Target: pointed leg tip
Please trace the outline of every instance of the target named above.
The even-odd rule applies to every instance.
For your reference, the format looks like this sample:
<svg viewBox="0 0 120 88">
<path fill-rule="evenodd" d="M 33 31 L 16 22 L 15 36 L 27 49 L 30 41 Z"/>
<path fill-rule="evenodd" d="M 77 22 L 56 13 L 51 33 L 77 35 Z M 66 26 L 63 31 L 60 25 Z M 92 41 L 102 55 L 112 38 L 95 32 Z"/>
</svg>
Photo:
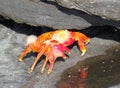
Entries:
<svg viewBox="0 0 120 88">
<path fill-rule="evenodd" d="M 43 70 L 40 71 L 41 75 L 45 72 Z"/>
<path fill-rule="evenodd" d="M 31 75 L 33 73 L 29 72 L 27 72 Z"/>
<path fill-rule="evenodd" d="M 33 70 L 34 69 L 29 69 L 28 73 L 29 71 L 29 74 L 32 74 Z"/>
<path fill-rule="evenodd" d="M 84 56 L 85 52 L 84 52 L 80 55 L 83 56 Z"/>
<path fill-rule="evenodd" d="M 40 72 L 41 76 L 43 73 L 44 72 Z"/>
<path fill-rule="evenodd" d="M 22 62 L 23 60 L 23 56 L 20 56 L 18 59 L 18 61 Z"/>
<path fill-rule="evenodd" d="M 71 54 L 71 52 L 68 52 L 68 54 Z"/>
<path fill-rule="evenodd" d="M 85 42 L 86 45 L 90 43 L 88 40 L 87 42 Z"/>
<path fill-rule="evenodd" d="M 48 76 L 50 75 L 51 71 L 49 71 L 47 72 Z"/>
<path fill-rule="evenodd" d="M 83 57 L 81 56 L 85 56 L 81 54 L 80 56 Z"/>
<path fill-rule="evenodd" d="M 50 73 L 47 73 L 48 76 L 50 76 Z"/>
<path fill-rule="evenodd" d="M 86 46 L 89 42 L 85 42 Z"/>
<path fill-rule="evenodd" d="M 23 59 L 18 59 L 18 61 L 23 62 Z"/>
<path fill-rule="evenodd" d="M 66 57 L 66 56 L 62 58 L 64 59 L 68 58 Z"/>
<path fill-rule="evenodd" d="M 28 71 L 29 74 L 32 74 L 32 72 Z"/>
<path fill-rule="evenodd" d="M 86 40 L 86 44 L 88 44 L 90 42 L 90 38 Z"/>
<path fill-rule="evenodd" d="M 45 69 L 43 67 L 40 72 L 42 74 L 43 74 Z"/>
</svg>

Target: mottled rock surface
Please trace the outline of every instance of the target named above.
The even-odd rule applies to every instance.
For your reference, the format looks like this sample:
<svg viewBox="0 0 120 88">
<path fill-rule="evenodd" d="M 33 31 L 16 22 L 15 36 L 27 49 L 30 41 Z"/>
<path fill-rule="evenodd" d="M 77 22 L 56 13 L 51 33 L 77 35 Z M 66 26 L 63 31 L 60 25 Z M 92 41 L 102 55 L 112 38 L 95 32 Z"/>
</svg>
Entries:
<svg viewBox="0 0 120 88">
<path fill-rule="evenodd" d="M 51 1 L 55 1 L 59 4 L 65 7 L 69 8 L 73 9 L 72 8 L 83 11 L 90 14 L 95 15 L 101 16 L 101 17 L 105 19 L 109 19 L 113 20 L 120 21 L 120 1 L 118 0 L 48 0 Z"/>
<path fill-rule="evenodd" d="M 0 15 L 5 16 L 3 17 L 11 19 L 19 23 L 24 23 L 29 24 L 35 26 L 43 26 L 50 27 L 56 29 L 64 29 L 62 28 L 71 29 L 82 29 L 90 26 L 91 24 L 86 21 L 80 17 L 75 16 L 71 14 L 66 14 L 57 9 L 54 5 L 47 4 L 43 2 L 39 1 L 31 0 L 0 0 Z"/>
</svg>

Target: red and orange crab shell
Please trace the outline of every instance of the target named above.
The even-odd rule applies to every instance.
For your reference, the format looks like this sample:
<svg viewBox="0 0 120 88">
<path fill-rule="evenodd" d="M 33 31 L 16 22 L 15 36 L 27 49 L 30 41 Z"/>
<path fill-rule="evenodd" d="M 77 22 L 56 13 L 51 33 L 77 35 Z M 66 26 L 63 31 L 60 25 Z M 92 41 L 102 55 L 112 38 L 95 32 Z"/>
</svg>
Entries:
<svg viewBox="0 0 120 88">
<path fill-rule="evenodd" d="M 47 63 L 49 60 L 50 65 L 48 71 L 48 76 L 51 72 L 53 67 L 53 65 L 57 57 L 61 57 L 66 58 L 66 55 L 63 53 L 66 52 L 70 53 L 70 51 L 68 47 L 68 46 L 72 45 L 75 41 L 77 41 L 80 49 L 82 53 L 81 56 L 83 56 L 85 54 L 86 50 L 85 44 L 89 43 L 90 42 L 90 38 L 89 38 L 85 35 L 79 32 L 75 32 L 66 30 L 58 30 L 56 31 L 48 32 L 41 35 L 37 37 L 33 35 L 29 36 L 27 39 L 27 45 L 26 49 L 22 52 L 18 60 L 21 61 L 23 61 L 24 56 L 28 53 L 32 51 L 33 52 L 37 52 L 38 54 L 31 68 L 30 67 L 30 72 L 34 72 L 33 71 L 38 61 L 42 55 L 45 55 L 46 57 L 43 65 L 41 71 L 41 73 L 43 73 Z"/>
</svg>

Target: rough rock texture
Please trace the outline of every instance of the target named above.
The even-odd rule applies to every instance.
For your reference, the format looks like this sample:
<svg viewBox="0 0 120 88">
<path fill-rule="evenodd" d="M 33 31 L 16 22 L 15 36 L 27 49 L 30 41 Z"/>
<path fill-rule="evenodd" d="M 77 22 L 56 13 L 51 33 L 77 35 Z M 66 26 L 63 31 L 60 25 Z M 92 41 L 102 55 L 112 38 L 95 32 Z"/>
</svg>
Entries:
<svg viewBox="0 0 120 88">
<path fill-rule="evenodd" d="M 120 0 L 48 0 L 51 1 L 55 1 L 59 4 L 63 6 L 68 8 L 72 8 L 86 12 L 93 15 L 97 15 L 100 16 L 105 19 L 109 19 L 113 20 L 120 21 Z"/>
<path fill-rule="evenodd" d="M 60 78 L 61 75 L 64 70 L 76 64 L 78 61 L 86 59 L 88 57 L 96 56 L 97 55 L 104 54 L 106 49 L 107 49 L 113 46 L 120 45 L 120 39 L 119 34 L 120 36 L 120 31 L 118 30 L 117 32 L 115 31 L 114 30 L 111 34 L 111 30 L 110 33 L 104 30 L 101 35 L 94 37 L 96 38 L 91 38 L 91 40 L 90 44 L 87 45 L 87 53 L 82 57 L 80 57 L 81 52 L 79 50 L 75 44 L 71 49 L 71 53 L 68 58 L 64 61 L 60 58 L 55 62 L 53 70 L 50 76 L 47 75 L 48 64 L 43 75 L 40 74 L 40 70 L 42 66 L 43 62 L 43 60 L 40 61 L 37 65 L 33 73 L 32 74 L 28 74 L 28 70 L 32 64 L 34 60 L 36 55 L 30 54 L 26 56 L 23 63 L 17 60 L 20 54 L 25 48 L 26 45 L 25 40 L 28 34 L 33 34 L 35 31 L 34 29 L 25 28 L 27 27 L 25 26 L 12 24 L 11 25 L 6 27 L 0 24 L 0 88 L 56 88 L 56 83 Z M 100 30 L 100 32 L 102 28 L 98 29 L 97 28 L 93 28 L 91 31 L 89 30 L 86 32 L 91 32 L 87 34 L 95 34 L 95 31 L 92 30 Z M 39 33 L 40 30 L 36 30 L 36 32 L 37 33 Z M 12 25 L 12 29 L 10 26 Z M 7 25 L 9 25 L 8 23 Z M 98 32 L 97 34 L 99 34 Z M 112 88 L 114 88 L 113 86 Z"/>
<path fill-rule="evenodd" d="M 57 9 L 54 5 L 46 4 L 46 3 L 34 0 L 0 0 L 0 15 L 4 16 L 6 18 L 12 19 L 17 22 L 20 23 L 24 23 L 36 26 L 44 26 L 51 27 L 55 29 L 60 29 L 64 28 L 71 29 L 73 28 L 78 29 L 82 29 L 90 26 L 92 24 L 90 24 L 86 21 L 80 17 L 75 16 L 70 14 L 67 14 L 63 13 Z"/>
</svg>

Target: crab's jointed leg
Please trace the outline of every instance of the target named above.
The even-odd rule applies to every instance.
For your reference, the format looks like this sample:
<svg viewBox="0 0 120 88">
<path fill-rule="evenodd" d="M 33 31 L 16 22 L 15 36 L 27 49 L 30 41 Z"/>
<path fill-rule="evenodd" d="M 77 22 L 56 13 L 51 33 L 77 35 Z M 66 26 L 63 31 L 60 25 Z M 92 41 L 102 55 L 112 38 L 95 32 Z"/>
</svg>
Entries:
<svg viewBox="0 0 120 88">
<path fill-rule="evenodd" d="M 80 37 L 80 39 L 82 39 L 86 45 L 87 44 L 90 42 L 90 38 L 89 38 L 85 35 L 81 33 L 79 33 Z"/>
<path fill-rule="evenodd" d="M 19 61 L 23 61 L 24 56 L 26 56 L 26 54 L 27 54 L 34 50 L 34 43 L 36 42 L 37 38 L 35 35 L 31 35 L 27 37 L 26 41 L 27 43 L 27 47 L 26 48 L 22 53 L 18 59 Z"/>
<path fill-rule="evenodd" d="M 82 53 L 81 56 L 82 56 L 86 53 L 86 49 L 85 44 L 86 44 L 90 42 L 90 38 L 89 38 L 85 35 L 81 33 L 77 32 L 73 32 L 72 36 L 73 34 L 76 41 L 78 41 L 78 44 L 80 49 Z"/>
<path fill-rule="evenodd" d="M 50 62 L 49 68 L 47 73 L 49 76 L 52 70 L 53 66 L 53 65 L 55 61 L 55 58 L 52 54 L 49 58 L 49 62 Z"/>
<path fill-rule="evenodd" d="M 48 46 L 46 53 L 46 57 L 43 65 L 41 71 L 41 73 L 43 73 L 47 63 L 50 57 L 51 52 L 52 52 L 50 47 Z"/>
<path fill-rule="evenodd" d="M 24 56 L 25 56 L 29 53 L 31 52 L 31 47 L 30 46 L 26 46 L 28 47 L 23 51 L 18 59 L 19 61 L 23 61 Z"/>
<path fill-rule="evenodd" d="M 66 51 L 70 52 L 70 50 L 66 47 L 62 46 L 64 45 L 58 44 L 57 45 L 53 45 L 50 50 L 51 50 L 48 55 L 49 61 L 50 63 L 49 68 L 47 74 L 49 75 L 51 72 L 53 68 L 53 65 L 56 59 L 56 58 L 61 57 L 65 59 L 66 57 L 67 56 L 63 53 Z"/>
<path fill-rule="evenodd" d="M 81 56 L 82 56 L 86 53 L 86 49 L 84 41 L 81 39 L 79 39 L 78 42 L 79 47 L 82 53 Z"/>
<path fill-rule="evenodd" d="M 43 55 L 47 48 L 47 46 L 42 46 L 39 53 L 38 54 L 33 64 L 30 69 L 30 73 L 32 73 L 38 61 L 42 55 Z"/>
<path fill-rule="evenodd" d="M 71 52 L 70 51 L 66 46 L 66 48 L 60 44 L 52 44 L 54 45 L 49 45 L 49 49 L 48 47 L 46 54 L 46 58 L 42 67 L 41 72 L 42 73 L 43 73 L 45 68 L 48 61 L 48 59 L 50 64 L 49 67 L 47 74 L 49 75 L 51 72 L 55 61 L 57 57 L 61 57 L 66 58 L 66 54 L 65 56 L 64 52 L 67 48 L 67 51 Z M 62 47 L 61 48 L 61 46 L 62 46 Z"/>
<path fill-rule="evenodd" d="M 48 72 L 48 76 L 49 75 L 52 69 L 51 66 L 51 62 L 52 64 L 53 65 L 54 63 L 54 56 L 53 52 L 54 54 L 52 47 L 50 47 L 52 46 L 48 47 L 48 49 L 46 53 L 46 58 L 42 67 L 41 72 L 42 73 L 43 73 L 45 68 L 48 61 L 49 59 L 50 65 L 49 67 L 51 68 L 50 72 Z M 53 67 L 53 66 L 52 66 L 52 67 Z"/>
<path fill-rule="evenodd" d="M 41 74 L 43 74 L 44 71 L 47 63 L 49 59 L 49 58 L 46 57 L 46 58 L 43 65 L 41 70 Z"/>
</svg>

